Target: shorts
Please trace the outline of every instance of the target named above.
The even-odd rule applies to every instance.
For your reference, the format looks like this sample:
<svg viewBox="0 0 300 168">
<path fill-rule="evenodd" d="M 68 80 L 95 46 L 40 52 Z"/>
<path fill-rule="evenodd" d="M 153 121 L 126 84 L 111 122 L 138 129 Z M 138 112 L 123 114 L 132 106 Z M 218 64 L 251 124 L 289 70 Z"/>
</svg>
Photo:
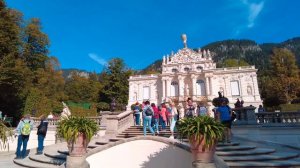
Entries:
<svg viewBox="0 0 300 168">
<path fill-rule="evenodd" d="M 229 120 L 224 121 L 221 122 L 226 128 L 230 128 L 231 129 L 232 122 Z"/>
</svg>

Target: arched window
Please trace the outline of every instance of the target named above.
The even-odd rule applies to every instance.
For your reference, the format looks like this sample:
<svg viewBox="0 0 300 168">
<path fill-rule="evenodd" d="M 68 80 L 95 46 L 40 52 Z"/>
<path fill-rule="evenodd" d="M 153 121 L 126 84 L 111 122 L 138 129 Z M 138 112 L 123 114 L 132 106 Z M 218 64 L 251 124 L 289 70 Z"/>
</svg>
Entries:
<svg viewBox="0 0 300 168">
<path fill-rule="evenodd" d="M 184 71 L 188 72 L 190 69 L 191 68 L 186 67 L 185 66 Z"/>
<path fill-rule="evenodd" d="M 173 81 L 172 83 L 171 81 L 171 94 L 170 92 L 171 95 L 169 96 L 178 96 L 179 94 L 179 86 L 177 81 Z"/>
<path fill-rule="evenodd" d="M 197 70 L 203 70 L 203 67 L 201 66 L 197 66 Z"/>
<path fill-rule="evenodd" d="M 197 82 L 196 89 L 196 95 L 201 96 L 202 96 L 206 95 L 205 88 L 205 84 L 203 80 L 197 80 L 196 84 Z"/>
<path fill-rule="evenodd" d="M 175 68 L 173 68 L 172 71 L 173 72 L 175 73 L 179 71 Z"/>
</svg>

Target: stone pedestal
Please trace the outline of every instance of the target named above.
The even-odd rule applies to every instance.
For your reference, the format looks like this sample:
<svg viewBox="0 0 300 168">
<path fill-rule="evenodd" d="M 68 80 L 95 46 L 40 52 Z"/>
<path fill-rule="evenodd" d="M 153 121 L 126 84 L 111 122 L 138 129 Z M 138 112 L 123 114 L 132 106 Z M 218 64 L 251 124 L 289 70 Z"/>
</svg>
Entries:
<svg viewBox="0 0 300 168">
<path fill-rule="evenodd" d="M 66 168 L 90 168 L 90 166 L 88 162 L 86 161 L 86 157 L 77 157 L 67 156 L 66 163 Z"/>
<path fill-rule="evenodd" d="M 237 115 L 236 120 L 234 123 L 234 125 L 252 125 L 257 124 L 255 113 L 255 111 L 256 107 L 252 106 L 246 106 L 248 107 L 244 107 L 232 109 L 236 114 Z"/>
</svg>

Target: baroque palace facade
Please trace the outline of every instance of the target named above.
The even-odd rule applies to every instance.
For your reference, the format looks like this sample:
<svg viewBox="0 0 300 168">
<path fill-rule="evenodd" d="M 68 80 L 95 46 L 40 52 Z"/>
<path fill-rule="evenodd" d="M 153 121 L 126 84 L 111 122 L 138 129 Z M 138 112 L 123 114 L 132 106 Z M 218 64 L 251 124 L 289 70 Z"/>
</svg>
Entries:
<svg viewBox="0 0 300 168">
<path fill-rule="evenodd" d="M 253 66 L 222 68 L 216 68 L 216 63 L 213 62 L 211 54 L 209 50 L 200 50 L 196 51 L 187 47 L 186 40 L 186 35 L 181 35 L 184 43 L 184 48 L 180 49 L 177 53 L 166 56 L 163 57 L 162 66 L 162 73 L 158 74 L 131 76 L 129 79 L 129 96 L 128 107 L 137 102 L 141 103 L 144 101 L 149 100 L 151 103 L 160 104 L 171 99 L 180 102 L 185 102 L 188 97 L 192 98 L 195 101 L 207 101 L 209 106 L 212 99 L 218 96 L 218 92 L 220 92 L 229 99 L 230 105 L 232 108 L 237 98 L 244 100 L 244 106 L 252 105 L 258 107 L 262 102 L 258 88 L 257 77 L 257 69 Z"/>
</svg>

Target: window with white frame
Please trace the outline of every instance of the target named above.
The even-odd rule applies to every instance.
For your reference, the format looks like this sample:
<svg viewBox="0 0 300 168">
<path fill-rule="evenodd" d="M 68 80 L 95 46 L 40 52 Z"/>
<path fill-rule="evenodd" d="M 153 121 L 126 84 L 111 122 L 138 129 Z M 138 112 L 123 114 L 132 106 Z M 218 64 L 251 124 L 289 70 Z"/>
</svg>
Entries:
<svg viewBox="0 0 300 168">
<path fill-rule="evenodd" d="M 178 82 L 174 81 L 171 83 L 171 94 L 170 92 L 171 95 L 169 96 L 178 96 L 179 94 L 179 87 Z"/>
<path fill-rule="evenodd" d="M 237 80 L 233 81 L 231 81 L 230 84 L 231 88 L 231 92 L 232 96 L 240 96 L 240 94 L 239 81 Z"/>
<path fill-rule="evenodd" d="M 203 80 L 197 80 L 196 85 L 196 95 L 200 96 L 204 96 L 206 94 L 205 91 L 205 84 Z"/>
<path fill-rule="evenodd" d="M 144 86 L 143 89 L 143 99 L 146 100 L 150 99 L 150 87 L 148 86 Z"/>
</svg>

